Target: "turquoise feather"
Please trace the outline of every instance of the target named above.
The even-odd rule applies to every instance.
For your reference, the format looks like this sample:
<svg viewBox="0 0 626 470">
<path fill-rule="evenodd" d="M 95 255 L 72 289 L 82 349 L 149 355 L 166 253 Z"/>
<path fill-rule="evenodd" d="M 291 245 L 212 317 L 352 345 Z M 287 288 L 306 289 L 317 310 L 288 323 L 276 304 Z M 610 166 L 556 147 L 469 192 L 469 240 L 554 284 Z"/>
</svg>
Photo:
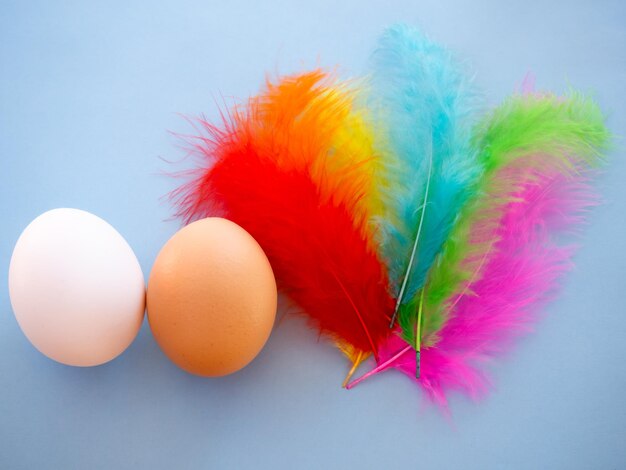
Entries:
<svg viewBox="0 0 626 470">
<path fill-rule="evenodd" d="M 373 56 L 370 89 L 370 104 L 382 118 L 377 124 L 384 129 L 386 146 L 380 153 L 391 153 L 382 163 L 384 187 L 380 189 L 383 198 L 384 212 L 375 219 L 381 238 L 381 255 L 388 267 L 392 295 L 399 300 L 398 320 L 406 340 L 411 344 L 416 345 L 417 301 L 429 269 L 449 234 L 457 213 L 467 198 L 467 189 L 480 173 L 475 152 L 471 144 L 472 116 L 476 114 L 478 99 L 470 80 L 465 75 L 462 67 L 446 49 L 431 41 L 417 30 L 403 25 L 398 25 L 390 28 L 384 33 Z"/>
</svg>

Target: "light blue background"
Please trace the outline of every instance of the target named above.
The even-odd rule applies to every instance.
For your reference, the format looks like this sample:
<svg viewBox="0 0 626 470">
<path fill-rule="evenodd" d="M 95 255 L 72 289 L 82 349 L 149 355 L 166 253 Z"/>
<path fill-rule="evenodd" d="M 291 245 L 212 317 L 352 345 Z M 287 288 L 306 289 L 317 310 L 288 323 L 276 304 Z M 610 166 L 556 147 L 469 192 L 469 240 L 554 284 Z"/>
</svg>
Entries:
<svg viewBox="0 0 626 470">
<path fill-rule="evenodd" d="M 494 366 L 495 392 L 478 406 L 458 396 L 452 400 L 453 424 L 432 407 L 424 407 L 414 385 L 392 371 L 349 392 L 339 388 L 347 364 L 298 319 L 286 319 L 276 328 L 266 348 L 252 365 L 234 376 L 211 381 L 190 376 L 170 364 L 157 347 L 146 324 L 132 346 L 112 363 L 87 370 L 58 365 L 39 354 L 22 335 L 10 309 L 6 279 L 11 250 L 22 229 L 38 214 L 59 206 L 79 207 L 99 215 L 116 227 L 134 248 L 147 277 L 158 250 L 179 226 L 167 221 L 172 209 L 162 197 L 178 183 L 160 173 L 174 169 L 159 158 L 173 160 L 183 156 L 168 131 L 186 132 L 191 129 L 178 114 L 217 116 L 215 102 L 255 94 L 267 73 L 287 73 L 316 65 L 339 66 L 343 77 L 363 72 L 372 44 L 385 25 L 401 20 L 422 25 L 432 36 L 468 58 L 490 104 L 496 104 L 513 89 L 530 69 L 538 76 L 538 87 L 563 92 L 569 85 L 591 92 L 607 113 L 610 129 L 623 136 L 626 125 L 626 4 L 621 1 L 443 2 L 439 1 L 193 2 L 3 2 L 0 12 L 0 468 L 328 468 L 617 469 L 626 467 L 626 248 L 626 170 L 622 141 L 613 153 L 611 167 L 598 183 L 606 203 L 592 214 L 574 272 L 565 279 L 562 297 L 547 308 L 549 315 L 535 335 L 523 341 L 510 357 Z"/>
</svg>

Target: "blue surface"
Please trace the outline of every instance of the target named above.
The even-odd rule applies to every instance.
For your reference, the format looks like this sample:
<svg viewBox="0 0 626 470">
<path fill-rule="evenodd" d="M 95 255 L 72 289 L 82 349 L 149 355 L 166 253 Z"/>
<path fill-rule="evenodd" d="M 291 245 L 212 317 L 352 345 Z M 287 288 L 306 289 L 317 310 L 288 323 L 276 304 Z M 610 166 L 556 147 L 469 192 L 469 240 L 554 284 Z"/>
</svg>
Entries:
<svg viewBox="0 0 626 470">
<path fill-rule="evenodd" d="M 364 68 L 371 46 L 384 26 L 399 20 L 421 24 L 432 36 L 468 57 L 491 104 L 497 103 L 516 86 L 529 69 L 537 75 L 539 87 L 562 92 L 569 85 L 592 92 L 609 116 L 608 124 L 615 133 L 625 135 L 626 5 L 623 1 L 501 2 L 400 2 L 240 2 L 224 2 L 89 2 L 0 2 L 0 468 L 322 468 L 617 469 L 626 467 L 626 309 L 624 299 L 626 288 L 626 172 L 622 140 L 613 154 L 613 165 L 598 183 L 606 203 L 593 213 L 574 272 L 566 279 L 562 297 L 547 308 L 549 314 L 535 335 L 523 341 L 508 359 L 494 366 L 495 391 L 478 406 L 458 396 L 452 399 L 453 425 L 433 408 L 422 406 L 418 390 L 401 375 L 390 372 L 349 392 L 338 387 L 346 368 L 341 357 L 298 320 L 286 319 L 277 327 L 264 351 L 251 366 L 231 377 L 211 381 L 187 375 L 168 362 L 157 347 L 146 324 L 132 346 L 114 362 L 93 369 L 75 369 L 56 364 L 36 352 L 21 333 L 10 309 L 6 279 L 11 250 L 22 229 L 38 214 L 59 206 L 81 207 L 106 219 L 125 236 L 138 255 L 147 278 L 158 250 L 179 226 L 167 221 L 171 207 L 161 198 L 177 183 L 159 173 L 173 169 L 162 160 L 182 157 L 168 131 L 188 132 L 190 127 L 175 113 L 216 117 L 215 101 L 256 93 L 266 72 L 289 72 L 316 65 L 339 66 L 342 76 L 358 75 Z"/>
</svg>

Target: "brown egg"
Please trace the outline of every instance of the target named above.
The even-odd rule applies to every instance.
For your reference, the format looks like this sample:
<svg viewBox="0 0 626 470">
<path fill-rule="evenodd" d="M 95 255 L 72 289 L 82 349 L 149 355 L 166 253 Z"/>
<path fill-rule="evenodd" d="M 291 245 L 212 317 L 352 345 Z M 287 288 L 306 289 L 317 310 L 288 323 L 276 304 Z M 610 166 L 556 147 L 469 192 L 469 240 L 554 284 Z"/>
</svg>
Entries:
<svg viewBox="0 0 626 470">
<path fill-rule="evenodd" d="M 277 289 L 270 263 L 258 243 L 243 228 L 223 218 L 207 218 L 188 225 L 175 234 L 161 250 L 153 266 L 148 285 L 147 304 L 149 324 L 158 344 L 169 358 L 181 368 L 193 374 L 204 376 L 222 376 L 238 371 L 252 361 L 262 349 L 271 332 L 277 309 Z"/>
</svg>

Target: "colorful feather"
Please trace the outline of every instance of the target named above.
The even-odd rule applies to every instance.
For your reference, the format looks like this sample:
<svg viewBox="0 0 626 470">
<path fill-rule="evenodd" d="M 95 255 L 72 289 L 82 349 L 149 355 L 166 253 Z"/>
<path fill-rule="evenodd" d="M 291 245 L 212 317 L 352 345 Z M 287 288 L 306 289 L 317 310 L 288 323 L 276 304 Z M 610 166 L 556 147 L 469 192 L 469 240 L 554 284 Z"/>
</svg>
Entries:
<svg viewBox="0 0 626 470">
<path fill-rule="evenodd" d="M 472 113 L 476 107 L 476 95 L 472 86 L 461 71 L 461 67 L 447 50 L 429 40 L 417 30 L 403 26 L 394 26 L 384 33 L 374 54 L 371 91 L 371 103 L 388 138 L 387 152 L 391 154 L 385 161 L 378 181 L 384 201 L 384 212 L 373 215 L 381 227 L 381 250 L 389 269 L 392 295 L 396 298 L 396 308 L 404 339 L 419 349 L 419 301 L 427 272 L 446 239 L 458 212 L 468 196 L 467 188 L 479 174 L 474 152 L 470 144 Z"/>
<path fill-rule="evenodd" d="M 177 193 L 181 214 L 187 221 L 212 215 L 217 200 L 222 209 L 221 213 L 247 230 L 259 243 L 267 254 L 281 287 L 305 312 L 320 331 L 338 342 L 344 352 L 356 363 L 369 353 L 377 354 L 377 347 L 389 335 L 388 322 L 392 305 L 387 290 L 387 273 L 377 258 L 368 223 L 366 204 L 372 204 L 371 174 L 376 158 L 370 148 L 371 139 L 362 118 L 351 110 L 351 95 L 346 89 L 332 88 L 326 75 L 318 71 L 284 79 L 277 84 L 268 84 L 266 92 L 235 109 L 220 128 L 204 123 L 208 136 L 198 139 L 196 149 L 207 162 L 192 182 Z"/>
</svg>

